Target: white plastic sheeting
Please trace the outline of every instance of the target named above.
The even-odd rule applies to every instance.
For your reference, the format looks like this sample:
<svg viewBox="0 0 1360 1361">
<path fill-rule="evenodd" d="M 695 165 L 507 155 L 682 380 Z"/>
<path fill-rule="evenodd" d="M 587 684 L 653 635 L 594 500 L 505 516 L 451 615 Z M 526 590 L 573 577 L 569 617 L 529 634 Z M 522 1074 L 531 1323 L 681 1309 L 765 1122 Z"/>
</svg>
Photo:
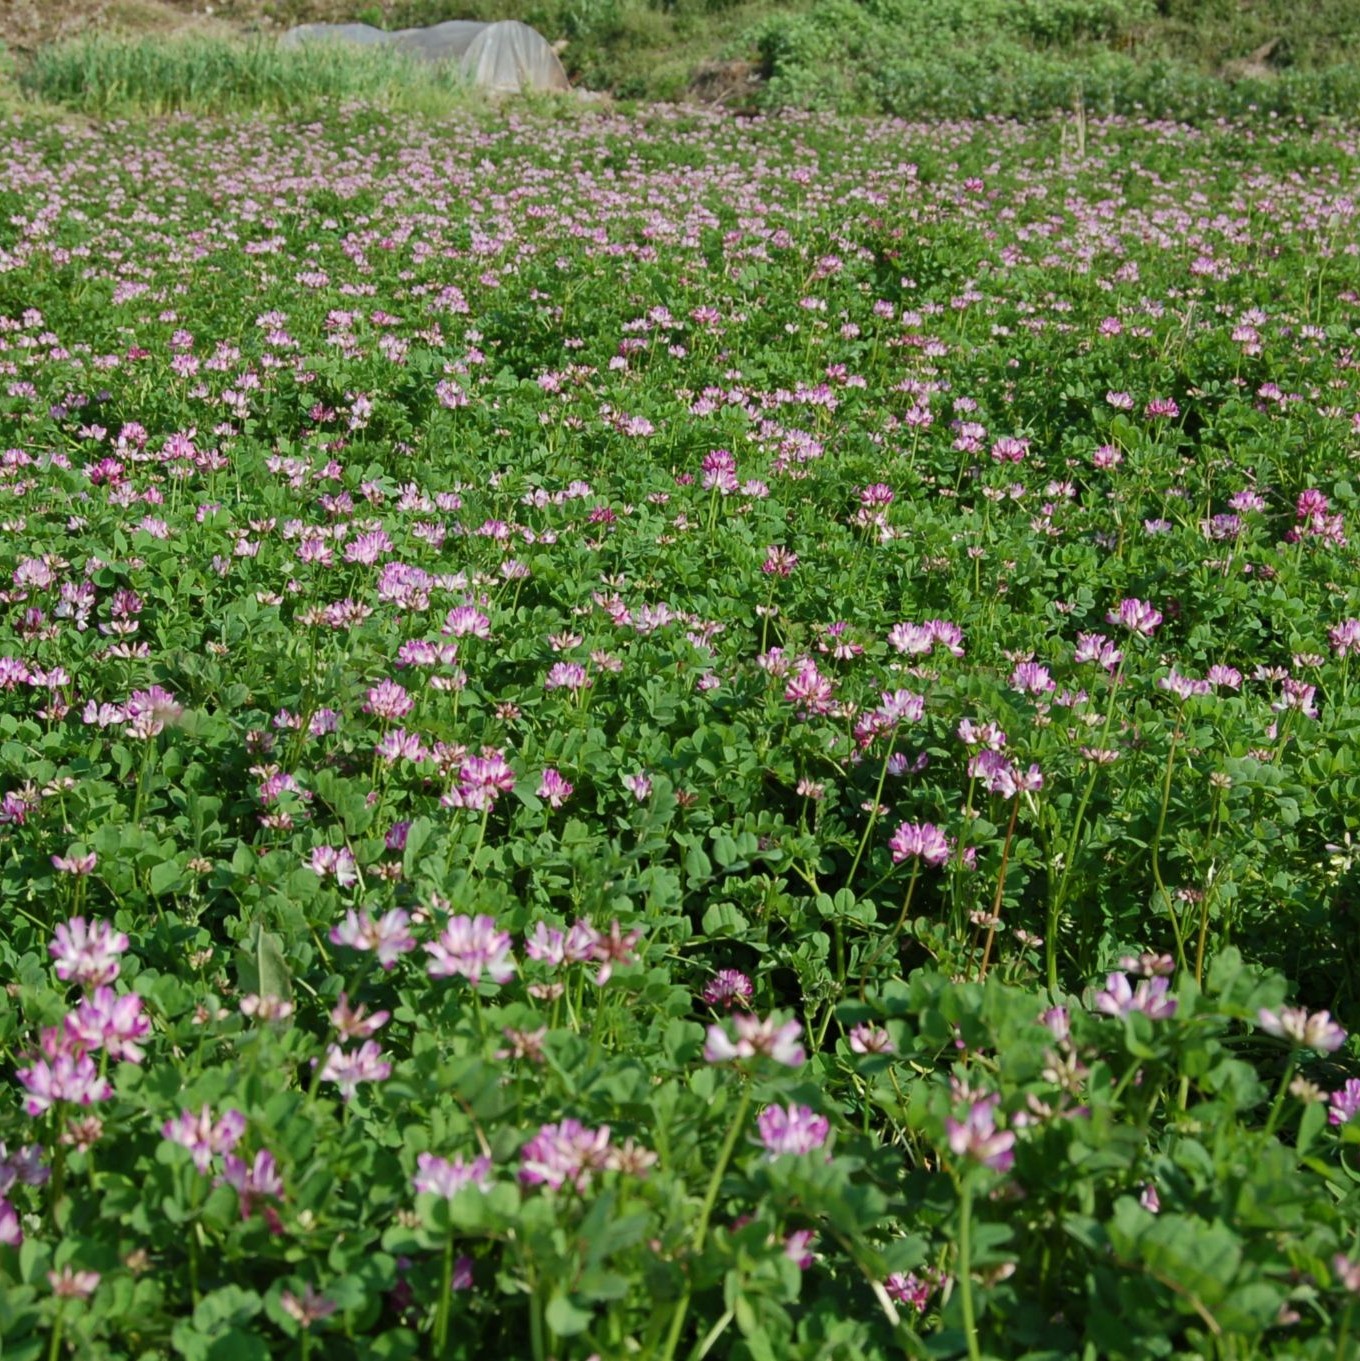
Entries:
<svg viewBox="0 0 1360 1361">
<path fill-rule="evenodd" d="M 283 46 L 294 47 L 311 42 L 340 42 L 363 46 L 389 46 L 422 61 L 456 64 L 465 78 L 476 87 L 497 92 L 516 92 L 526 90 L 568 91 L 570 86 L 558 56 L 541 34 L 519 21 L 507 20 L 491 23 L 452 20 L 424 28 L 385 31 L 366 24 L 305 24 L 289 30 L 279 39 Z"/>
</svg>

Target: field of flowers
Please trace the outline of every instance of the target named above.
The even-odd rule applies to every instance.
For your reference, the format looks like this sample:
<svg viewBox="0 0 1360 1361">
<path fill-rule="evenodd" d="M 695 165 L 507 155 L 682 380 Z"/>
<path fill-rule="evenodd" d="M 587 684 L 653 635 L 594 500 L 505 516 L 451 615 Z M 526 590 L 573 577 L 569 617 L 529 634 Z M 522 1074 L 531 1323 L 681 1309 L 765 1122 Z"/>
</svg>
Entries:
<svg viewBox="0 0 1360 1361">
<path fill-rule="evenodd" d="M 403 125 L 356 107 L 332 120 L 6 125 L 0 168 L 0 1349 L 9 1358 L 840 1358 L 1350 1358 L 1360 1328 L 1360 972 L 1360 701 L 1348 681 L 1359 643 L 1360 133 L 1271 125 L 744 122 L 689 112 Z"/>
</svg>

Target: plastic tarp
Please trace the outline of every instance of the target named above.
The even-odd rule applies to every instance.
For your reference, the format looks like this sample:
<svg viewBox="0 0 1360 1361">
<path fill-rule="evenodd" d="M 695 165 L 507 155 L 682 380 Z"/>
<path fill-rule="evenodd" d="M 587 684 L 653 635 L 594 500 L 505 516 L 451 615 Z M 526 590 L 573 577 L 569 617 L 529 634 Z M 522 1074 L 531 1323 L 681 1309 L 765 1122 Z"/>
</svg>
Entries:
<svg viewBox="0 0 1360 1361">
<path fill-rule="evenodd" d="M 364 24 L 306 24 L 288 30 L 279 41 L 289 48 L 312 42 L 340 42 L 363 46 L 388 45 L 424 62 L 456 64 L 465 78 L 477 88 L 500 92 L 516 92 L 524 90 L 567 90 L 571 87 L 556 53 L 540 33 L 529 26 L 513 19 L 490 23 L 452 20 L 428 27 L 386 31 Z"/>
</svg>

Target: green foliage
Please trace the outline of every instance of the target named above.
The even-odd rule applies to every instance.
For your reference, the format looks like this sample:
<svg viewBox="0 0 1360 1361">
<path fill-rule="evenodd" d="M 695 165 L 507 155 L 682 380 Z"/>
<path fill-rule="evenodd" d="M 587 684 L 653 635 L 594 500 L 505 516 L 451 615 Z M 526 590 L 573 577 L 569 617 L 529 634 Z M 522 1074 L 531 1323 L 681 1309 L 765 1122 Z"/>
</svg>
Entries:
<svg viewBox="0 0 1360 1361">
<path fill-rule="evenodd" d="M 91 114 L 139 112 L 160 115 L 179 112 L 316 111 L 344 102 L 361 101 L 399 111 L 439 115 L 467 107 L 475 98 L 452 71 L 430 67 L 386 49 L 349 49 L 326 44 L 291 50 L 261 39 L 251 42 L 201 38 L 137 39 L 91 36 L 40 49 L 22 69 L 19 85 L 30 96 Z"/>
<path fill-rule="evenodd" d="M 1138 121 L 913 123 L 800 114 L 742 121 L 691 109 L 538 120 L 520 106 L 427 124 L 357 103 L 331 118 L 12 123 L 0 208 L 0 1330 L 4 1357 L 400 1359 L 1107 1357 L 1348 1357 L 1360 1292 L 1360 1002 L 1360 707 L 1348 680 L 1359 646 L 1356 130 Z M 865 65 L 892 10 L 840 4 L 768 40 L 793 72 L 836 33 Z M 1051 7 L 1044 31 L 1091 33 L 1114 11 Z M 988 38 L 1056 63 L 1034 28 Z M 980 1 L 944 15 L 983 31 L 999 14 Z"/>
</svg>

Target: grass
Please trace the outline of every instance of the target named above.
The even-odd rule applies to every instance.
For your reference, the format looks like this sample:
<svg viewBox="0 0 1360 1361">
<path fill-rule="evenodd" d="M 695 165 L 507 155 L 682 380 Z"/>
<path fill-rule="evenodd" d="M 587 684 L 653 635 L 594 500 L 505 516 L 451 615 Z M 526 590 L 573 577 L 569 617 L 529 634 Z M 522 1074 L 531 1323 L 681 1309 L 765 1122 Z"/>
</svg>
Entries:
<svg viewBox="0 0 1360 1361">
<path fill-rule="evenodd" d="M 139 112 L 158 116 L 181 112 L 300 112 L 335 103 L 358 101 L 396 111 L 438 115 L 469 107 L 477 97 L 453 69 L 435 69 L 395 52 L 319 46 L 290 51 L 266 39 L 243 41 L 200 36 L 128 39 L 98 34 L 39 50 L 18 75 L 19 88 L 31 98 L 97 116 Z"/>
<path fill-rule="evenodd" d="M 26 95 L 85 113 L 293 111 L 353 98 L 397 110 L 438 114 L 465 105 L 470 96 L 448 76 L 413 66 L 397 54 L 347 50 L 280 52 L 267 35 L 301 20 L 353 18 L 394 28 L 459 18 L 524 20 L 564 47 L 563 60 L 576 84 L 636 100 L 683 100 L 696 88 L 696 73 L 723 61 L 744 62 L 762 78 L 754 85 L 735 79 L 728 92 L 756 107 L 925 116 L 1040 116 L 1081 102 L 1090 112 L 1144 114 L 1199 121 L 1261 110 L 1308 116 L 1347 116 L 1360 106 L 1360 5 L 1346 0 L 889 0 L 388 0 L 225 0 L 220 16 L 256 32 L 235 42 L 211 31 L 147 32 L 145 17 L 153 11 L 181 19 L 189 12 L 166 0 L 123 0 L 107 13 L 112 29 L 37 50 L 19 76 Z M 56 18 L 83 0 L 51 0 L 50 13 Z"/>
</svg>

